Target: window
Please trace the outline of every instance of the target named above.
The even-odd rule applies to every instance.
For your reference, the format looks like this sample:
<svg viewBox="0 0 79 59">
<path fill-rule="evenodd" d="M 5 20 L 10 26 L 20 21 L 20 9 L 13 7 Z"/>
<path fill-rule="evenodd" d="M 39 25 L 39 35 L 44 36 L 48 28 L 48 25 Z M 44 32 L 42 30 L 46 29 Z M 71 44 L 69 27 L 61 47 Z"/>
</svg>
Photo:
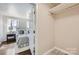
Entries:
<svg viewBox="0 0 79 59">
<path fill-rule="evenodd" d="M 14 31 L 16 31 L 16 29 L 18 22 L 17 24 L 18 20 L 13 18 L 9 18 L 7 22 L 7 32 Z"/>
<path fill-rule="evenodd" d="M 27 28 L 31 27 L 29 25 L 29 21 L 26 22 L 27 26 L 26 24 Z"/>
</svg>

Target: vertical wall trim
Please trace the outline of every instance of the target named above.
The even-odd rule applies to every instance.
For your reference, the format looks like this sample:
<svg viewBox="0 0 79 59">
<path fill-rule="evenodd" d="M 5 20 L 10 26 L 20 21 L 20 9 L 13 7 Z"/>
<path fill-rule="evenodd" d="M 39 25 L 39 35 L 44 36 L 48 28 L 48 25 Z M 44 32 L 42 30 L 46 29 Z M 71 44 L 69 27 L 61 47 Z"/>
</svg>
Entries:
<svg viewBox="0 0 79 59">
<path fill-rule="evenodd" d="M 38 4 L 36 4 L 36 27 L 35 32 L 36 30 L 35 35 L 35 55 L 39 54 L 38 53 Z"/>
</svg>

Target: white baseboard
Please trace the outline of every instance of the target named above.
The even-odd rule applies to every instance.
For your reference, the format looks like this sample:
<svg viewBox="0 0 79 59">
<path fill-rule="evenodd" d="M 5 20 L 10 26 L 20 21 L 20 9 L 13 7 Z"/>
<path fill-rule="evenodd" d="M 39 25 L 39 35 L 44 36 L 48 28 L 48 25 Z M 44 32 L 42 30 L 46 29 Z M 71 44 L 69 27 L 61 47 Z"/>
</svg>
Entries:
<svg viewBox="0 0 79 59">
<path fill-rule="evenodd" d="M 52 51 L 56 48 L 55 47 L 51 49 L 44 53 L 43 55 L 47 55 Z"/>
<path fill-rule="evenodd" d="M 51 49 L 44 53 L 43 55 L 49 55 L 49 53 L 53 51 L 55 49 L 56 49 L 68 54 L 69 55 L 74 55 L 70 53 L 69 52 L 62 49 L 58 47 L 55 47 Z"/>
<path fill-rule="evenodd" d="M 70 53 L 67 51 L 58 47 L 55 47 L 55 49 L 57 49 L 63 52 L 69 54 L 67 55 L 72 55 L 74 54 Z"/>
</svg>

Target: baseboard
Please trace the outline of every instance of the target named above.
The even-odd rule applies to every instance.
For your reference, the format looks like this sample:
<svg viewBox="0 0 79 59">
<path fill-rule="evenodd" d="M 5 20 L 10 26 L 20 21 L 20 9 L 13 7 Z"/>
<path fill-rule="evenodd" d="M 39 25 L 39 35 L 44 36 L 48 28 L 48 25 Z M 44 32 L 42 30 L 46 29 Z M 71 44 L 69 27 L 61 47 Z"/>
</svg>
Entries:
<svg viewBox="0 0 79 59">
<path fill-rule="evenodd" d="M 51 49 L 44 53 L 42 54 L 44 55 L 48 55 L 49 53 L 55 49 L 55 47 Z"/>
<path fill-rule="evenodd" d="M 58 47 L 53 47 L 56 49 L 61 50 L 59 51 L 69 54 L 67 55 L 72 55 L 74 54 L 70 53 L 67 51 Z"/>
<path fill-rule="evenodd" d="M 53 51 L 55 49 L 56 49 L 68 54 L 69 55 L 74 55 L 70 53 L 69 52 L 62 49 L 58 47 L 55 47 L 51 49 L 44 53 L 43 55 L 49 55 L 49 53 Z"/>
</svg>

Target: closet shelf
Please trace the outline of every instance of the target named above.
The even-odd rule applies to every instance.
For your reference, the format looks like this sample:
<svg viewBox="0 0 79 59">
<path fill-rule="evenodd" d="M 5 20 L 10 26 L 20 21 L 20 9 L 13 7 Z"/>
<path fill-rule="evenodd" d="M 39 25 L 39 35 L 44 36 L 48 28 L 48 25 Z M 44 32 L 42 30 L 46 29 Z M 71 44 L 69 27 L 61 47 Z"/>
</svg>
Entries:
<svg viewBox="0 0 79 59">
<path fill-rule="evenodd" d="M 64 9 L 70 8 L 76 5 L 78 5 L 78 3 L 62 3 L 60 4 L 59 4 L 56 6 L 50 9 L 49 12 L 53 13 L 54 14 L 62 12 Z"/>
</svg>

